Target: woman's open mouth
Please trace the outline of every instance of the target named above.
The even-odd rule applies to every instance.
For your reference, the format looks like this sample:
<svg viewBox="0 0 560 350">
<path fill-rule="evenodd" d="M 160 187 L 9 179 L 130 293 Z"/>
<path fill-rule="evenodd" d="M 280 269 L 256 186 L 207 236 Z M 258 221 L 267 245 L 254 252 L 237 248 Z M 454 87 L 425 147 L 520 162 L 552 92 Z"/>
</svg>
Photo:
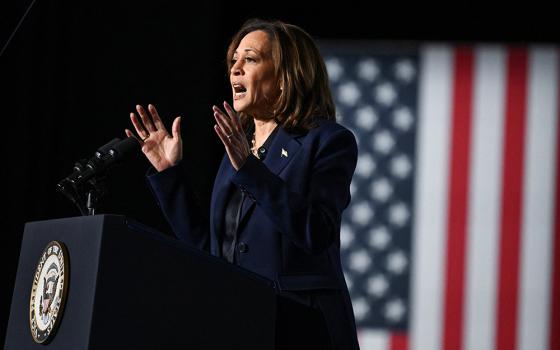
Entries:
<svg viewBox="0 0 560 350">
<path fill-rule="evenodd" d="M 236 84 L 233 84 L 234 94 L 234 100 L 240 99 L 244 97 L 246 94 L 247 90 L 244 86 L 244 85 L 238 83 L 234 83 Z"/>
</svg>

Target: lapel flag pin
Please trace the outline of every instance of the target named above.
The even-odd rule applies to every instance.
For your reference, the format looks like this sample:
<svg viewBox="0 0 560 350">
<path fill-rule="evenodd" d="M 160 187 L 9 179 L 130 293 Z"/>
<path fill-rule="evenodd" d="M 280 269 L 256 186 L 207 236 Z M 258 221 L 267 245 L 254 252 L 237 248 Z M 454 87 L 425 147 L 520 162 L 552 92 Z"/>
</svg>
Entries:
<svg viewBox="0 0 560 350">
<path fill-rule="evenodd" d="M 281 157 L 288 157 L 288 152 L 283 148 L 282 147 L 281 153 Z"/>
</svg>

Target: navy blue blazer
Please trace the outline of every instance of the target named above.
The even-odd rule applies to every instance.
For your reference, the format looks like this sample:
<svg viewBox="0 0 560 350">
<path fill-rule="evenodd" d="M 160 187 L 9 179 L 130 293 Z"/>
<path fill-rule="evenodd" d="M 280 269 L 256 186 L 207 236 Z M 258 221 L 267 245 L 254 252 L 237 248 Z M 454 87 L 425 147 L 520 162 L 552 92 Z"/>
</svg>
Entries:
<svg viewBox="0 0 560 350">
<path fill-rule="evenodd" d="M 350 184 L 357 160 L 357 147 L 355 138 L 351 131 L 333 121 L 319 120 L 318 126 L 305 133 L 290 133 L 280 128 L 270 146 L 265 159 L 261 161 L 251 155 L 238 171 L 233 168 L 226 153 L 218 170 L 213 189 L 209 220 L 202 214 L 190 185 L 185 165 L 178 165 L 147 177 L 161 208 L 178 239 L 216 256 L 220 255 L 221 234 L 224 229 L 224 219 L 228 196 L 236 185 L 246 196 L 239 221 L 236 260 L 238 265 L 274 281 L 279 291 L 320 310 L 324 316 L 334 349 L 358 349 L 355 321 L 348 291 L 343 275 L 340 258 L 340 235 L 341 214 L 350 202 Z"/>
</svg>

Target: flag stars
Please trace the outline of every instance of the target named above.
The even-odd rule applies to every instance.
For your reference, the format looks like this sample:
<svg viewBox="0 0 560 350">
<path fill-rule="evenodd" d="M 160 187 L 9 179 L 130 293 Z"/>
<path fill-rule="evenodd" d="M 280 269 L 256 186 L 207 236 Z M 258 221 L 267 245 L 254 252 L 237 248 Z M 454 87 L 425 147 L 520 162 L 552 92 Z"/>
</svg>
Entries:
<svg viewBox="0 0 560 350">
<path fill-rule="evenodd" d="M 405 83 L 411 83 L 414 78 L 416 74 L 416 69 L 410 59 L 404 59 L 399 61 L 395 64 L 395 76 L 401 81 Z"/>
<path fill-rule="evenodd" d="M 367 282 L 367 288 L 368 294 L 376 298 L 380 298 L 384 296 L 389 288 L 389 284 L 385 276 L 381 274 L 377 274 L 377 275 L 370 277 Z"/>
<path fill-rule="evenodd" d="M 420 69 L 415 57 L 408 55 L 364 55 L 363 50 L 352 54 L 339 55 L 332 53 L 326 56 L 326 63 L 337 112 L 336 120 L 353 132 L 359 149 L 356 167 L 350 187 L 352 198 L 349 208 L 344 212 L 340 229 L 340 247 L 345 282 L 349 289 L 358 327 L 400 329 L 408 324 L 409 309 L 409 278 L 412 262 L 410 254 L 410 239 L 413 216 L 410 190 L 414 188 L 415 156 L 413 142 L 419 122 L 416 107 L 417 84 Z"/>
<path fill-rule="evenodd" d="M 353 279 L 345 272 L 343 272 L 343 275 L 347 286 L 349 290 L 351 290 L 353 286 Z"/>
<path fill-rule="evenodd" d="M 395 251 L 388 254 L 386 260 L 386 265 L 388 271 L 394 274 L 402 274 L 406 269 L 408 264 L 408 260 L 405 254 L 401 251 Z"/>
<path fill-rule="evenodd" d="M 338 100 L 342 103 L 348 106 L 355 106 L 357 102 L 361 97 L 361 93 L 357 85 L 353 82 L 347 82 L 338 86 Z"/>
<path fill-rule="evenodd" d="M 352 304 L 354 312 L 355 318 L 359 321 L 364 319 L 368 313 L 370 309 L 370 308 L 366 300 L 362 297 L 363 298 L 358 298 L 352 301 Z"/>
<path fill-rule="evenodd" d="M 395 128 L 403 132 L 409 131 L 414 121 L 413 116 L 409 108 L 405 107 L 398 107 L 393 113 L 393 124 Z"/>
<path fill-rule="evenodd" d="M 378 120 L 378 117 L 374 109 L 370 106 L 365 106 L 356 110 L 355 118 L 355 122 L 357 126 L 364 130 L 368 131 L 372 131 Z"/>
<path fill-rule="evenodd" d="M 395 142 L 394 138 L 390 132 L 386 130 L 378 131 L 374 136 L 373 141 L 373 146 L 374 150 L 382 154 L 388 154 L 394 146 Z"/>
<path fill-rule="evenodd" d="M 343 67 L 339 59 L 335 58 L 328 58 L 325 63 L 330 81 L 333 82 L 337 82 L 340 78 L 343 75 L 344 71 Z"/>
<path fill-rule="evenodd" d="M 380 69 L 378 65 L 374 59 L 369 58 L 361 60 L 358 64 L 358 77 L 368 82 L 373 82 L 379 74 Z"/>
<path fill-rule="evenodd" d="M 378 227 L 374 228 L 369 232 L 369 245 L 373 248 L 380 250 L 382 250 L 386 248 L 391 240 L 391 236 L 387 228 L 383 226 Z"/>
<path fill-rule="evenodd" d="M 402 203 L 397 203 L 392 205 L 389 209 L 389 219 L 390 223 L 396 226 L 402 227 L 402 226 L 406 225 L 410 217 L 410 212 L 406 204 Z"/>
<path fill-rule="evenodd" d="M 353 222 L 362 226 L 369 224 L 374 215 L 374 212 L 369 203 L 365 201 L 352 205 L 352 211 L 351 215 Z"/>
<path fill-rule="evenodd" d="M 400 154 L 392 158 L 390 165 L 390 170 L 392 175 L 402 180 L 409 176 L 412 169 L 412 164 L 408 157 L 404 154 Z"/>
<path fill-rule="evenodd" d="M 358 156 L 358 158 L 355 173 L 360 176 L 366 178 L 371 176 L 375 169 L 376 168 L 376 164 L 372 156 L 369 153 L 365 153 Z"/>
<path fill-rule="evenodd" d="M 386 202 L 393 193 L 393 188 L 391 184 L 387 178 L 381 178 L 374 181 L 371 186 L 371 194 L 372 198 L 380 202 Z"/>
<path fill-rule="evenodd" d="M 404 304 L 401 299 L 394 299 L 387 302 L 385 306 L 384 313 L 385 318 L 389 321 L 395 323 L 401 321 L 406 311 Z"/>
<path fill-rule="evenodd" d="M 354 233 L 348 225 L 343 224 L 341 227 L 340 234 L 340 238 L 341 248 L 346 248 L 353 242 L 355 238 L 355 234 Z"/>
<path fill-rule="evenodd" d="M 371 258 L 366 250 L 362 249 L 354 252 L 350 254 L 350 263 L 349 265 L 351 269 L 359 273 L 364 273 L 370 268 L 371 262 Z"/>
<path fill-rule="evenodd" d="M 392 106 L 396 99 L 397 98 L 397 94 L 393 85 L 389 82 L 385 82 L 378 85 L 375 90 L 374 94 L 375 100 L 381 105 L 388 107 Z"/>
</svg>

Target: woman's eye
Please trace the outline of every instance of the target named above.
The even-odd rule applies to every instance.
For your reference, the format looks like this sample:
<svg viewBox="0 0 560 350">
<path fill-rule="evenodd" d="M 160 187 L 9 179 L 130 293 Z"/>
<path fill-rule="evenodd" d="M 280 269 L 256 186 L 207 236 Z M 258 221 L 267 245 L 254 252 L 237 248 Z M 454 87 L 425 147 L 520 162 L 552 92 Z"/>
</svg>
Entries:
<svg viewBox="0 0 560 350">
<path fill-rule="evenodd" d="M 248 62 L 255 62 L 255 59 L 251 57 L 247 57 L 244 59 Z"/>
<path fill-rule="evenodd" d="M 237 62 L 237 59 L 232 59 L 231 58 L 230 63 L 232 66 L 236 64 L 235 63 Z"/>
</svg>

